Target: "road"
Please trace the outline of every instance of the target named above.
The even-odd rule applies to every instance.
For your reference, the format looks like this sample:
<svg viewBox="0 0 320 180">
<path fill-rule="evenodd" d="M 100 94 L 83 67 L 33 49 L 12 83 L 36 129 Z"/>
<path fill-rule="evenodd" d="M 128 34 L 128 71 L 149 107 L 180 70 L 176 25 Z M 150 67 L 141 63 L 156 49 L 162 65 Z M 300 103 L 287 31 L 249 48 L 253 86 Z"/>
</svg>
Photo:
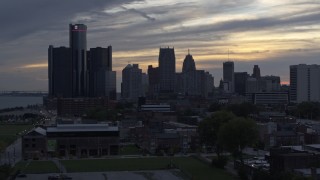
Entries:
<svg viewBox="0 0 320 180">
<path fill-rule="evenodd" d="M 120 180 L 118 179 L 125 180 L 151 180 L 149 179 L 156 180 L 183 180 L 182 178 L 175 175 L 173 174 L 179 173 L 181 172 L 176 172 L 164 170 L 159 170 L 155 171 L 137 171 L 131 172 L 127 171 L 115 172 L 104 172 L 72 173 L 65 174 L 75 180 Z M 58 175 L 56 174 L 27 174 L 27 177 L 21 178 L 16 178 L 16 180 L 41 180 L 48 179 L 48 176 L 53 175 Z"/>
<path fill-rule="evenodd" d="M 18 138 L 16 141 L 6 148 L 5 152 L 0 154 L 0 163 L 1 165 L 5 164 L 9 164 L 14 165 L 21 160 L 22 160 L 22 153 L 21 142 L 21 138 Z"/>
</svg>

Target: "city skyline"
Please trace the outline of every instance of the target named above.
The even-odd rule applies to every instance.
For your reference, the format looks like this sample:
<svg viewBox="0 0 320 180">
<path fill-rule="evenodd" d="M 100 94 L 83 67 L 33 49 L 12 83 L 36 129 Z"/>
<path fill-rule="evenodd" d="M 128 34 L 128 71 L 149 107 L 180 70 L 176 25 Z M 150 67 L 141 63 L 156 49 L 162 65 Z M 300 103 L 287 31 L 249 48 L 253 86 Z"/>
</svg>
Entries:
<svg viewBox="0 0 320 180">
<path fill-rule="evenodd" d="M 283 83 L 289 83 L 289 66 L 296 64 L 318 64 L 320 53 L 320 37 L 319 33 L 320 25 L 316 23 L 320 17 L 318 10 L 320 6 L 320 2 L 299 0 L 292 3 L 288 0 L 282 1 L 251 0 L 211 2 L 207 0 L 195 1 L 163 1 L 159 2 L 145 1 L 129 1 L 131 0 L 101 2 L 96 0 L 88 2 L 84 1 L 54 2 L 33 0 L 26 2 L 12 0 L 0 2 L 0 18 L 4 24 L 3 32 L 0 36 L 0 84 L 0 90 L 47 90 L 48 86 L 47 67 L 47 48 L 50 43 L 56 46 L 68 46 L 68 23 L 85 23 L 88 27 L 88 47 L 99 47 L 113 46 L 114 69 L 117 73 L 117 90 L 120 90 L 121 70 L 129 63 L 138 64 L 145 73 L 148 65 L 157 66 L 159 47 L 174 47 L 176 56 L 176 71 L 181 72 L 183 59 L 190 49 L 198 68 L 208 71 L 216 78 L 216 86 L 222 76 L 222 63 L 229 59 L 235 62 L 235 72 L 247 71 L 250 75 L 254 64 L 258 64 L 261 70 L 261 75 L 279 75 Z M 54 13 L 58 8 L 60 14 Z"/>
</svg>

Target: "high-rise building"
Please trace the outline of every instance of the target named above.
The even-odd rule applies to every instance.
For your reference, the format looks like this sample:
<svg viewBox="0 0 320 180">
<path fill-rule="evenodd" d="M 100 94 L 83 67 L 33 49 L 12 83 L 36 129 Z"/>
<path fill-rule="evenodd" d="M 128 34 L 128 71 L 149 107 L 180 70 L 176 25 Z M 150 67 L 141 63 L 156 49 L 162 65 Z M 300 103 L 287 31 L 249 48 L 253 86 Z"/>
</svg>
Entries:
<svg viewBox="0 0 320 180">
<path fill-rule="evenodd" d="M 87 43 L 86 36 L 87 26 L 83 24 L 70 24 L 69 27 L 69 42 L 72 53 L 72 87 L 73 97 L 84 97 L 88 95 L 87 72 Z"/>
<path fill-rule="evenodd" d="M 234 63 L 235 62 L 229 61 L 223 63 L 223 79 L 225 83 L 224 82 L 225 86 L 227 83 L 229 87 L 228 88 L 229 92 L 234 92 Z"/>
<path fill-rule="evenodd" d="M 196 70 L 196 67 L 195 62 L 192 56 L 189 52 L 188 54 L 185 58 L 183 63 L 182 72 L 183 73 L 176 73 L 176 92 L 182 95 L 189 96 L 197 96 L 206 98 L 210 95 L 212 94 L 213 88 L 213 76 L 207 72 L 203 70 Z"/>
<path fill-rule="evenodd" d="M 272 76 L 262 76 L 261 79 L 263 82 L 263 88 L 265 92 L 276 92 L 281 90 L 281 81 L 279 76 L 274 76 L 270 75 Z"/>
<path fill-rule="evenodd" d="M 174 92 L 175 82 L 175 57 L 174 48 L 172 48 L 172 49 L 168 47 L 169 48 L 160 48 L 159 57 L 159 67 L 160 87 L 160 92 L 165 93 L 172 93 Z"/>
<path fill-rule="evenodd" d="M 70 48 L 62 47 L 55 48 L 51 45 L 50 44 L 48 51 L 48 64 L 49 92 L 49 96 L 52 97 L 62 97 L 67 98 L 72 97 L 72 69 L 71 52 Z"/>
<path fill-rule="evenodd" d="M 246 93 L 266 92 L 279 92 L 281 87 L 280 81 L 280 77 L 278 76 L 263 76 L 259 78 L 257 78 L 251 77 L 247 78 L 246 85 Z"/>
<path fill-rule="evenodd" d="M 240 95 L 245 95 L 246 91 L 246 83 L 248 76 L 249 76 L 247 72 L 235 72 L 234 75 L 234 86 L 235 84 L 234 89 L 235 93 L 236 93 Z"/>
<path fill-rule="evenodd" d="M 260 69 L 258 65 L 254 65 L 252 77 L 259 79 L 261 77 L 260 70 Z"/>
<path fill-rule="evenodd" d="M 189 52 L 188 55 L 187 54 L 184 60 L 182 69 L 182 73 L 190 72 L 191 71 L 195 71 L 196 69 L 195 62 L 192 56 L 192 54 L 191 56 Z"/>
<path fill-rule="evenodd" d="M 128 100 L 128 101 L 137 102 L 139 97 L 141 97 L 143 94 L 142 83 L 142 70 L 140 69 L 139 68 L 138 64 L 132 64 L 134 65 L 128 64 L 122 71 L 122 75 L 121 94 L 122 98 Z"/>
<path fill-rule="evenodd" d="M 160 90 L 160 76 L 159 69 L 158 67 L 154 67 L 151 65 L 149 65 L 148 68 L 148 78 L 149 84 L 148 95 L 151 99 L 156 97 L 158 94 Z"/>
<path fill-rule="evenodd" d="M 306 101 L 315 101 L 319 102 L 320 100 L 320 65 L 312 65 L 300 64 L 298 65 L 294 65 L 290 66 L 290 102 L 300 103 Z"/>
<path fill-rule="evenodd" d="M 197 86 L 197 75 L 195 62 L 191 54 L 189 53 L 187 54 L 183 62 L 182 73 L 182 81 L 184 82 L 178 82 L 175 84 L 180 84 L 183 86 L 182 91 L 183 94 L 188 95 L 196 95 L 200 94 L 200 88 L 201 87 Z M 200 79 L 198 78 L 198 80 L 202 80 Z"/>
<path fill-rule="evenodd" d="M 142 96 L 145 97 L 148 92 L 149 82 L 148 74 L 144 73 L 142 73 Z"/>
<path fill-rule="evenodd" d="M 115 71 L 112 71 L 112 47 L 110 46 L 107 48 L 103 48 L 99 47 L 95 48 L 91 48 L 88 52 L 88 64 L 89 94 L 90 97 L 108 97 L 111 99 L 115 99 L 116 89 L 115 81 L 116 81 Z"/>
</svg>

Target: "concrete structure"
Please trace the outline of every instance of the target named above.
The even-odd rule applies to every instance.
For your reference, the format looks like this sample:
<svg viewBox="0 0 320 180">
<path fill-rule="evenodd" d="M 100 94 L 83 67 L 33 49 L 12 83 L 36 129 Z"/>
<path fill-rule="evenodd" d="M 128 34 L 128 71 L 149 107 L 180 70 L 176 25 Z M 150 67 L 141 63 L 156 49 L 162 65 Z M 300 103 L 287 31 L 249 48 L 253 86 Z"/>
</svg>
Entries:
<svg viewBox="0 0 320 180">
<path fill-rule="evenodd" d="M 312 65 L 300 64 L 298 65 L 294 65 L 290 66 L 290 101 L 296 103 L 300 103 L 306 101 L 314 101 L 319 102 L 320 100 L 320 66 L 318 65 Z"/>
<path fill-rule="evenodd" d="M 168 104 L 161 104 L 159 105 L 142 105 L 140 110 L 143 111 L 159 112 L 170 112 L 171 110 L 171 106 Z"/>
<path fill-rule="evenodd" d="M 148 96 L 152 99 L 157 96 L 160 91 L 160 74 L 159 69 L 158 67 L 154 67 L 151 65 L 149 65 L 148 68 L 148 79 L 149 83 Z"/>
<path fill-rule="evenodd" d="M 95 157 L 111 155 L 117 155 L 119 152 L 119 130 L 117 126 L 110 126 L 107 124 L 57 124 L 59 125 L 48 127 L 45 129 L 41 128 L 37 128 L 29 132 L 22 137 L 22 153 L 24 159 L 45 159 L 51 157 L 65 157 L 69 158 L 73 156 L 78 158 L 83 157 Z"/>
<path fill-rule="evenodd" d="M 188 55 L 187 54 L 184 60 L 182 69 L 182 73 L 190 72 L 191 71 L 195 71 L 196 69 L 195 61 L 194 60 L 192 56 L 192 54 L 191 56 L 189 52 Z"/>
<path fill-rule="evenodd" d="M 284 92 L 258 92 L 256 93 L 252 93 L 248 94 L 247 99 L 248 102 L 252 102 L 253 104 L 262 105 L 286 105 L 290 102 L 289 101 L 288 93 Z"/>
<path fill-rule="evenodd" d="M 51 147 L 49 146 L 48 153 L 52 154 L 56 152 L 61 156 L 72 156 L 83 157 L 94 156 L 117 155 L 119 152 L 119 131 L 118 127 L 114 126 L 110 126 L 107 124 L 70 124 L 68 125 L 59 125 L 52 127 L 47 127 L 47 139 L 48 145 L 52 145 Z"/>
<path fill-rule="evenodd" d="M 175 57 L 174 48 L 172 48 L 172 49 L 168 47 L 169 48 L 160 48 L 159 57 L 159 69 L 160 87 L 160 91 L 163 93 L 172 93 L 174 92 L 175 82 L 175 70 L 176 72 L 175 65 Z"/>
<path fill-rule="evenodd" d="M 85 114 L 88 109 L 98 107 L 103 107 L 107 108 L 108 106 L 108 98 L 105 98 L 101 97 L 99 98 L 58 98 L 57 101 L 57 112 L 58 116 L 66 116 L 70 117 L 77 116 L 81 116 Z"/>
<path fill-rule="evenodd" d="M 319 150 L 316 151 L 312 150 L 308 150 L 308 145 L 304 146 L 285 146 L 277 148 L 270 149 L 270 156 L 269 160 L 270 164 L 270 172 L 273 174 L 286 171 L 287 172 L 292 172 L 296 169 L 304 169 L 308 168 L 308 169 L 312 167 L 312 164 L 317 164 L 318 161 L 319 163 L 320 157 Z"/>
<path fill-rule="evenodd" d="M 239 94 L 240 95 L 245 95 L 246 91 L 246 83 L 247 79 L 249 76 L 247 72 L 235 72 L 234 75 L 234 89 L 235 93 Z"/>
<path fill-rule="evenodd" d="M 229 88 L 231 92 L 234 92 L 234 62 L 230 61 L 228 61 L 223 63 L 223 78 L 224 82 L 228 82 Z"/>
<path fill-rule="evenodd" d="M 48 63 L 49 93 L 49 98 L 72 98 L 95 97 L 108 97 L 111 99 L 116 99 L 116 72 L 112 72 L 112 47 L 104 48 L 99 47 L 90 49 L 90 51 L 87 51 L 87 43 L 86 36 L 87 26 L 83 24 L 69 24 L 69 48 L 63 47 L 55 48 L 51 45 L 49 46 L 48 53 Z"/>
<path fill-rule="evenodd" d="M 254 65 L 252 77 L 255 78 L 259 79 L 261 77 L 260 70 L 259 66 L 258 65 Z"/>
<path fill-rule="evenodd" d="M 72 89 L 73 97 L 83 97 L 88 95 L 87 72 L 87 43 L 86 36 L 87 26 L 83 24 L 70 24 L 69 27 L 69 42 L 70 48 L 72 52 Z"/>
<path fill-rule="evenodd" d="M 103 48 L 99 47 L 95 48 L 91 48 L 88 52 L 88 59 L 89 81 L 89 96 L 92 97 L 108 97 L 111 99 L 115 100 L 116 98 L 116 72 L 112 70 L 112 47 L 110 46 L 107 48 Z"/>
<path fill-rule="evenodd" d="M 49 97 L 66 97 L 64 98 L 72 97 L 72 68 L 71 53 L 71 49 L 69 48 L 63 47 L 55 48 L 51 45 L 50 44 L 48 51 L 48 68 L 49 88 L 48 86 L 49 93 Z"/>
<path fill-rule="evenodd" d="M 22 157 L 25 159 L 39 159 L 47 157 L 47 149 L 46 134 L 46 130 L 42 128 L 39 127 L 32 130 L 26 134 L 22 136 L 21 146 L 22 148 Z"/>
<path fill-rule="evenodd" d="M 183 62 L 182 73 L 176 73 L 176 92 L 181 95 L 188 96 L 197 96 L 206 98 L 212 95 L 214 86 L 214 80 L 213 76 L 209 73 L 204 71 L 205 70 L 196 70 L 195 62 L 192 56 L 193 55 L 187 54 Z"/>
<path fill-rule="evenodd" d="M 129 101 L 137 102 L 139 97 L 143 96 L 142 77 L 142 70 L 140 69 L 139 68 L 138 64 L 132 64 L 134 65 L 129 64 L 123 69 L 122 74 L 121 94 L 121 95 L 123 99 L 125 99 Z"/>
<path fill-rule="evenodd" d="M 278 76 L 262 76 L 264 77 L 260 77 L 259 79 L 251 77 L 247 78 L 246 85 L 246 93 L 266 92 L 278 92 L 281 90 L 280 77 Z"/>
</svg>

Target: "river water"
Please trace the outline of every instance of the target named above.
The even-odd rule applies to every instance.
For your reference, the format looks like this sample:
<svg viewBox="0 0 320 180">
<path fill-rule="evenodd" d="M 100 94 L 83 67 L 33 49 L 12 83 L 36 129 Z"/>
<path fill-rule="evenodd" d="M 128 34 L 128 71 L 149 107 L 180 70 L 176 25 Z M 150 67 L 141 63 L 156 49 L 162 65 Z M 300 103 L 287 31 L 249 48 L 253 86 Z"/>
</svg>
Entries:
<svg viewBox="0 0 320 180">
<path fill-rule="evenodd" d="M 29 105 L 43 104 L 43 97 L 23 96 L 0 96 L 0 109 L 16 107 L 25 107 Z"/>
</svg>

